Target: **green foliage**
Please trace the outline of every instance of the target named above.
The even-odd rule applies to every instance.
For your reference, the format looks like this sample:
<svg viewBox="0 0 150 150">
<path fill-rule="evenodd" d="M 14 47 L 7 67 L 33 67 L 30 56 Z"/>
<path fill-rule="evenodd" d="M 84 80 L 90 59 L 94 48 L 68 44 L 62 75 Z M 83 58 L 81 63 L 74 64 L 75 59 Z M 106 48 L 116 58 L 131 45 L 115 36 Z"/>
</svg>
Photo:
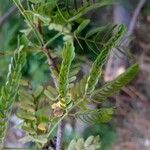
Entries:
<svg viewBox="0 0 150 150">
<path fill-rule="evenodd" d="M 113 112 L 113 108 L 104 108 L 100 109 L 90 110 L 87 108 L 87 105 L 92 103 L 93 102 L 101 102 L 101 103 L 105 100 L 110 96 L 111 96 L 116 92 L 121 89 L 121 88 L 132 80 L 139 71 L 139 67 L 136 63 L 135 65 L 131 66 L 126 72 L 122 74 L 113 81 L 105 85 L 101 88 L 96 90 L 89 96 L 89 95 L 90 94 L 86 95 L 81 94 L 82 97 L 83 95 L 83 100 L 85 100 L 81 103 L 79 102 L 78 106 L 81 110 L 81 111 L 77 113 L 77 117 L 81 119 L 83 121 L 91 123 L 101 123 L 108 122 L 112 117 L 114 110 Z M 77 88 L 79 88 L 79 89 L 84 86 L 84 84 L 86 88 L 87 84 L 86 82 L 86 86 L 84 81 L 84 83 L 83 83 L 82 79 L 81 82 Z M 88 98 L 89 100 L 89 101 L 87 100 Z M 83 111 L 84 109 L 85 111 L 85 112 Z M 88 83 L 88 80 L 87 81 Z M 80 98 L 81 100 L 81 97 Z"/>
<path fill-rule="evenodd" d="M 67 150 L 95 150 L 100 148 L 101 144 L 100 145 L 100 140 L 99 136 L 93 137 L 95 136 L 90 136 L 85 140 L 85 142 L 83 138 L 81 138 L 77 140 L 72 140 L 69 145 Z"/>
<path fill-rule="evenodd" d="M 58 78 L 59 82 L 58 83 L 59 93 L 62 98 L 65 98 L 67 93 L 69 84 L 69 79 L 68 81 L 69 74 L 71 63 L 75 56 L 74 49 L 74 47 L 72 43 L 66 43 L 65 47 L 64 45 L 63 56 L 63 62 L 62 62 L 60 71 L 59 76 L 59 80 Z"/>
<path fill-rule="evenodd" d="M 27 84 L 28 86 L 18 89 L 18 83 L 21 77 L 21 70 L 25 62 L 25 55 L 21 46 L 19 51 L 16 54 L 12 62 L 10 67 L 6 85 L 1 88 L 0 111 L 0 115 L 2 122 L 2 126 L 0 129 L 1 138 L 3 139 L 6 128 L 5 118 L 7 120 L 12 108 L 12 104 L 19 90 L 19 99 L 17 116 L 23 120 L 23 124 L 20 124 L 20 128 L 26 132 L 26 136 L 21 140 L 25 142 L 33 141 L 37 149 L 41 149 L 53 138 L 53 134 L 58 124 L 64 119 L 71 116 L 79 118 L 83 121 L 91 124 L 96 123 L 96 124 L 108 122 L 111 119 L 114 112 L 114 108 L 105 108 L 98 106 L 93 110 L 89 109 L 88 105 L 95 103 L 95 102 L 104 100 L 132 80 L 139 70 L 137 65 L 134 65 L 115 80 L 105 85 L 100 90 L 99 87 L 98 82 L 103 70 L 103 67 L 109 55 L 112 51 L 119 43 L 125 32 L 125 28 L 124 25 L 108 25 L 106 26 L 87 29 L 90 24 L 90 20 L 86 19 L 83 15 L 91 10 L 111 4 L 112 4 L 112 0 L 103 0 L 95 3 L 85 2 L 81 7 L 77 8 L 72 5 L 72 3 L 65 3 L 68 1 L 45 1 L 37 0 L 39 1 L 32 0 L 28 1 L 27 6 L 22 5 L 20 0 L 13 0 L 16 5 L 25 19 L 27 25 L 26 29 L 21 31 L 23 35 L 20 43 L 24 43 L 27 51 L 34 50 L 36 51 L 35 56 L 40 56 L 41 58 L 42 65 L 48 67 L 47 63 L 44 62 L 46 57 L 49 65 L 49 66 L 55 85 L 53 86 L 49 79 L 44 86 L 33 88 Z M 81 76 L 79 81 L 77 74 L 80 70 L 81 64 L 75 57 L 75 51 L 77 48 L 76 42 L 81 48 L 86 50 L 88 48 L 93 51 L 97 50 L 97 56 L 95 61 L 94 61 L 88 74 Z M 99 141 L 99 137 L 95 137 L 91 136 L 85 141 L 82 139 L 72 141 L 68 149 L 75 148 L 73 149 L 93 150 L 100 147 Z M 40 66 L 34 64 L 30 69 L 38 72 Z M 34 62 L 33 56 L 29 60 Z M 61 59 L 62 58 L 61 65 L 58 65 Z M 97 95 L 100 99 L 96 99 Z"/>
<path fill-rule="evenodd" d="M 23 123 L 20 124 L 20 127 L 26 132 L 26 136 L 22 139 L 20 140 L 24 142 L 24 143 L 32 141 L 37 143 L 37 147 L 40 148 L 47 142 L 47 138 L 45 133 L 47 132 L 48 126 L 50 119 L 49 114 L 50 116 L 49 106 L 48 102 L 44 99 L 45 96 L 43 95 L 44 91 L 43 87 L 38 87 L 38 89 L 37 89 L 31 93 L 31 91 L 20 90 L 19 93 L 19 101 L 20 99 L 19 105 L 19 109 L 17 113 L 17 116 L 22 119 L 23 119 Z"/>
<path fill-rule="evenodd" d="M 78 34 L 82 32 L 87 26 L 90 22 L 90 20 L 88 19 L 86 19 L 81 22 L 81 23 L 74 32 L 74 33 Z"/>
<path fill-rule="evenodd" d="M 135 77 L 135 76 L 139 71 L 139 67 L 136 63 L 135 65 L 131 66 L 126 72 L 120 75 L 114 80 L 108 83 L 102 87 L 103 88 L 97 90 L 93 92 L 92 96 L 95 102 L 101 102 L 107 99 L 107 97 L 110 97 L 111 96 L 119 90 Z"/>
<path fill-rule="evenodd" d="M 117 30 L 112 37 L 106 44 L 99 55 L 97 57 L 95 61 L 92 66 L 91 71 L 90 71 L 85 91 L 86 92 L 89 94 L 93 91 L 97 83 L 102 72 L 102 68 L 106 61 L 113 47 L 114 48 L 118 43 L 118 42 L 124 34 L 125 30 L 125 27 L 123 25 L 119 25 L 116 29 Z"/>
<path fill-rule="evenodd" d="M 85 45 L 86 45 L 88 49 L 97 55 L 98 55 L 99 51 L 104 48 L 105 45 L 110 39 L 114 33 L 114 30 L 118 28 L 114 25 L 108 25 L 100 27 L 89 28 L 85 26 L 84 27 L 80 33 L 78 32 L 77 32 L 79 27 L 80 31 L 79 29 L 80 32 L 82 25 L 80 28 L 80 24 L 77 29 L 74 32 L 74 36 L 77 42 L 81 48 L 82 50 Z M 84 20 L 82 23 L 81 21 L 81 26 L 83 22 L 84 24 Z M 87 30 L 86 33 L 85 32 L 84 34 L 85 30 Z"/>
<path fill-rule="evenodd" d="M 74 84 L 77 78 L 77 76 L 80 70 L 80 68 L 82 64 L 83 63 L 79 60 L 75 60 L 75 62 L 71 64 L 69 76 L 69 83 L 70 83 L 69 87 L 72 88 L 70 87 L 74 86 Z"/>
<path fill-rule="evenodd" d="M 77 113 L 76 115 L 77 117 L 78 118 L 84 122 L 92 124 L 94 123 L 97 124 L 101 123 L 105 123 L 111 120 L 112 118 L 113 112 L 114 114 L 114 109 L 112 108 L 100 108 L 102 109 L 97 109 L 91 110 L 89 109 L 85 111 Z"/>
<path fill-rule="evenodd" d="M 23 46 L 19 46 L 21 47 L 15 52 L 15 54 L 13 58 L 11 58 L 11 63 L 9 65 L 9 71 L 7 77 L 7 81 L 5 85 L 1 87 L 0 105 L 0 139 L 0 145 L 3 144 L 3 140 L 5 136 L 7 127 L 8 121 L 12 108 L 12 106 L 16 97 L 19 87 L 19 82 L 21 78 L 21 71 L 23 66 L 24 66 L 26 58 L 26 54 L 25 54 Z"/>
<path fill-rule="evenodd" d="M 52 101 L 56 101 L 58 97 L 57 98 L 58 95 L 58 91 L 57 93 L 56 89 L 51 86 L 49 86 L 44 90 L 44 94 Z"/>
<path fill-rule="evenodd" d="M 85 89 L 87 82 L 87 75 L 85 75 L 79 82 L 75 83 L 75 84 L 71 89 L 71 93 L 73 98 L 77 100 L 83 97 L 84 97 L 85 93 Z"/>
</svg>

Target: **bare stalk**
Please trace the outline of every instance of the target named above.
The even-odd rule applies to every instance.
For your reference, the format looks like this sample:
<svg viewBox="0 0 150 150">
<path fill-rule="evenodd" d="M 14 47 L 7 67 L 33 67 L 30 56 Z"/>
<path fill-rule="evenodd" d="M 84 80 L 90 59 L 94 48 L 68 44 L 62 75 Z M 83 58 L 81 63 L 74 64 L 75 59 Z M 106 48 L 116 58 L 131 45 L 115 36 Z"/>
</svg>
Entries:
<svg viewBox="0 0 150 150">
<path fill-rule="evenodd" d="M 56 150 L 61 150 L 62 145 L 62 141 L 64 132 L 64 123 L 65 122 L 61 121 L 58 126 L 57 133 L 56 147 Z"/>
</svg>

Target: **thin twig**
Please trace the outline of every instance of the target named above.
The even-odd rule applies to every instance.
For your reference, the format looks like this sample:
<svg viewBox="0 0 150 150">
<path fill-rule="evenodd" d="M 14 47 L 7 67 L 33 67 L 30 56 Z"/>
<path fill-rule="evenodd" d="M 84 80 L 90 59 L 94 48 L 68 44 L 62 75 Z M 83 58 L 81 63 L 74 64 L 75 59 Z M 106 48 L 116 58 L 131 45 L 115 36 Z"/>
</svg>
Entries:
<svg viewBox="0 0 150 150">
<path fill-rule="evenodd" d="M 57 76 L 59 72 L 58 68 L 55 62 L 55 61 L 51 55 L 49 47 L 48 49 L 46 45 L 45 43 L 46 43 L 44 39 L 41 40 L 43 41 L 41 47 L 42 45 L 42 49 L 45 54 L 46 54 L 49 66 L 49 68 L 52 74 L 52 78 L 54 82 L 55 87 L 57 87 Z M 38 23 L 36 27 L 37 30 L 41 36 L 41 37 L 45 37 L 44 36 L 41 25 L 40 21 L 38 19 Z"/>
<path fill-rule="evenodd" d="M 50 48 L 49 50 L 46 46 L 44 49 L 45 53 L 46 52 L 48 60 L 48 64 L 53 68 L 51 69 L 55 69 L 58 74 L 59 72 L 59 71 L 54 59 L 53 58 L 50 53 Z"/>
<path fill-rule="evenodd" d="M 49 68 L 52 74 L 52 77 L 55 87 L 57 87 L 57 76 L 59 72 L 59 71 L 54 59 L 53 58 L 50 53 L 50 51 L 47 47 L 43 47 L 43 50 L 47 57 L 47 61 L 48 61 Z"/>
<path fill-rule="evenodd" d="M 16 14 L 14 13 L 18 10 L 16 6 L 12 6 L 14 7 L 10 8 L 10 10 L 7 10 L 9 11 L 5 13 L 0 19 L 0 27 L 4 25 L 3 24 L 13 15 L 11 14 Z"/>
<path fill-rule="evenodd" d="M 138 7 L 136 7 L 131 20 L 129 25 L 128 32 L 127 34 L 130 35 L 132 34 L 136 24 L 138 16 L 139 16 L 140 12 L 146 1 L 147 0 L 140 0 L 137 6 Z"/>
<path fill-rule="evenodd" d="M 122 45 L 124 46 L 125 44 L 127 48 L 128 47 L 130 43 L 130 38 L 128 38 L 132 35 L 136 25 L 137 20 L 141 10 L 144 5 L 146 1 L 147 0 L 139 0 L 139 4 L 138 2 L 137 6 L 134 11 L 131 19 L 129 24 L 128 29 L 123 42 Z"/>
<path fill-rule="evenodd" d="M 61 150 L 62 144 L 63 135 L 64 131 L 64 124 L 63 119 L 59 124 L 58 126 L 57 133 L 56 147 L 56 150 Z"/>
<path fill-rule="evenodd" d="M 14 6 L 13 6 L 1 17 L 0 18 L 0 27 L 2 27 L 4 23 L 5 23 L 9 20 L 12 15 L 17 14 L 15 12 L 19 11 L 18 10 L 16 5 Z M 23 3 L 26 1 L 24 0 L 21 2 Z"/>
</svg>

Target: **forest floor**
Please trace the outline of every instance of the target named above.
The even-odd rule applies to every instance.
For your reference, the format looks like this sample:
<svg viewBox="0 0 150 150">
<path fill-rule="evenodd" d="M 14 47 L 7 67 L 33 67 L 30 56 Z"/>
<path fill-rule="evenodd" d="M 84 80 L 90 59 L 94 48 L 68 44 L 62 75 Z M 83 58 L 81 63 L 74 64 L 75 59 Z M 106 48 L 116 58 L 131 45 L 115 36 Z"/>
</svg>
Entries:
<svg viewBox="0 0 150 150">
<path fill-rule="evenodd" d="M 135 33 L 135 37 L 136 37 L 133 41 L 133 45 L 132 49 L 134 50 L 133 52 L 140 66 L 141 70 L 140 74 L 137 77 L 128 87 L 124 88 L 123 89 L 121 93 L 117 96 L 116 101 L 118 110 L 117 114 L 116 124 L 117 128 L 116 129 L 118 137 L 116 142 L 111 149 L 116 150 L 150 150 L 150 108 L 150 55 L 150 34 L 146 34 L 150 32 L 150 16 L 148 17 L 147 15 L 147 18 L 142 18 L 140 22 L 140 26 L 136 29 Z"/>
</svg>

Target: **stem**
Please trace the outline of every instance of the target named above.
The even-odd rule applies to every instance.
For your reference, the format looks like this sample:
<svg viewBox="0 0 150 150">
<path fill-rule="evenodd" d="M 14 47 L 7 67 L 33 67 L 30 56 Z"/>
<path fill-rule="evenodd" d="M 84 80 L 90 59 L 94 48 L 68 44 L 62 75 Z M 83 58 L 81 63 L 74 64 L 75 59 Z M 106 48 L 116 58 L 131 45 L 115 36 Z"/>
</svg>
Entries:
<svg viewBox="0 0 150 150">
<path fill-rule="evenodd" d="M 47 47 L 47 45 L 50 41 L 51 42 L 50 40 L 49 42 L 45 44 L 46 43 L 42 43 L 43 50 L 45 53 L 48 59 L 48 62 L 51 73 L 52 71 L 52 76 L 54 83 L 55 87 L 57 87 L 57 79 L 59 72 L 59 70 L 56 64 L 54 59 L 52 57 L 50 53 L 50 51 Z M 61 150 L 62 145 L 62 141 L 64 129 L 63 117 L 62 116 L 62 120 L 59 121 L 58 124 L 56 124 L 53 128 L 54 130 L 57 125 L 58 125 L 57 134 L 56 146 L 56 150 Z M 42 28 L 40 22 L 38 22 L 38 30 L 42 37 L 44 37 L 43 35 Z M 58 37 L 59 36 L 61 35 L 59 34 L 57 34 L 55 38 L 54 36 L 54 39 Z"/>
<path fill-rule="evenodd" d="M 25 14 L 25 10 L 21 2 L 19 1 L 21 0 L 15 1 L 17 0 L 12 0 L 17 7 L 21 13 L 22 15 L 28 23 L 33 31 L 33 32 L 37 39 L 40 44 L 44 43 L 43 42 L 43 40 L 39 33 L 35 27 L 31 19 L 29 18 L 31 17 L 27 17 L 29 16 Z"/>
<path fill-rule="evenodd" d="M 59 124 L 58 126 L 57 133 L 56 147 L 56 150 L 61 150 L 62 144 L 62 140 L 64 132 L 64 124 L 63 119 Z"/>
<path fill-rule="evenodd" d="M 57 78 L 59 71 L 54 59 L 52 57 L 48 48 L 44 47 L 46 48 L 43 48 L 44 53 L 46 54 L 49 66 L 49 68 L 52 74 L 52 77 L 55 87 L 57 87 Z"/>
<path fill-rule="evenodd" d="M 49 50 L 45 44 L 44 38 L 42 41 L 43 41 L 42 46 L 41 44 L 43 52 L 46 54 L 49 66 L 49 68 L 52 74 L 52 78 L 54 82 L 55 87 L 57 87 L 57 78 L 59 71 L 59 70 L 55 62 L 55 61 L 51 55 L 50 50 L 50 48 Z M 39 20 L 38 23 L 37 29 L 39 33 L 41 36 L 42 37 L 44 37 L 42 29 L 40 22 Z"/>
<path fill-rule="evenodd" d="M 52 128 L 48 134 L 47 137 L 49 138 L 51 134 L 52 134 L 55 129 L 62 121 L 68 114 L 69 113 L 65 113 L 57 122 Z"/>
</svg>

